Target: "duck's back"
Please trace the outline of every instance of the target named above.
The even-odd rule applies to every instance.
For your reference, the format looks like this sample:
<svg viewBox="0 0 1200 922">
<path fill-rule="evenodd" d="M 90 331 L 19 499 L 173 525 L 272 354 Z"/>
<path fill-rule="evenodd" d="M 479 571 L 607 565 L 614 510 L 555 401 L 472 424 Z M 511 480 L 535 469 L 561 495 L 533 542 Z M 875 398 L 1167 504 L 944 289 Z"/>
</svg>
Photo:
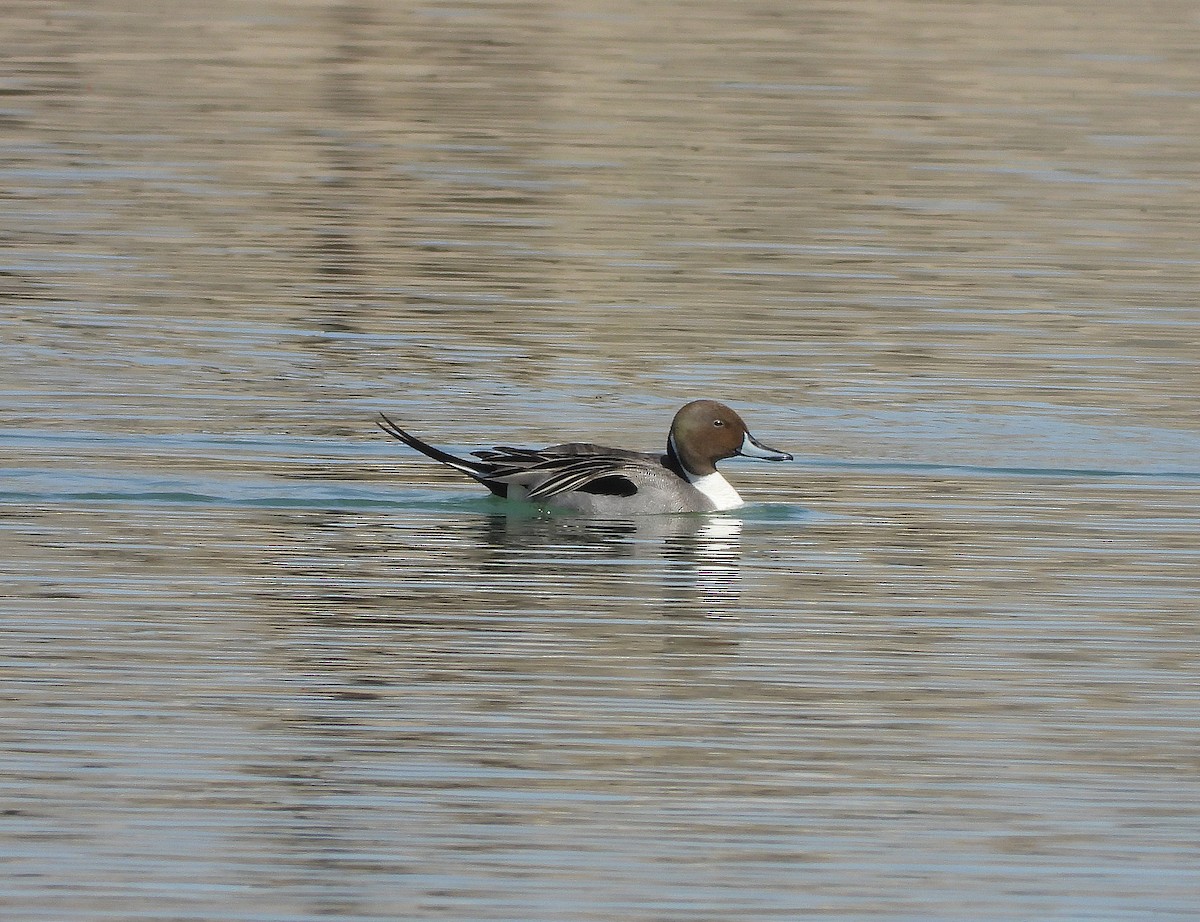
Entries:
<svg viewBox="0 0 1200 922">
<path fill-rule="evenodd" d="M 592 443 L 582 443 L 576 442 L 551 446 L 542 450 L 542 454 L 551 455 L 613 457 L 654 465 L 665 466 L 665 454 L 649 452 L 642 452 L 599 445 Z"/>
</svg>

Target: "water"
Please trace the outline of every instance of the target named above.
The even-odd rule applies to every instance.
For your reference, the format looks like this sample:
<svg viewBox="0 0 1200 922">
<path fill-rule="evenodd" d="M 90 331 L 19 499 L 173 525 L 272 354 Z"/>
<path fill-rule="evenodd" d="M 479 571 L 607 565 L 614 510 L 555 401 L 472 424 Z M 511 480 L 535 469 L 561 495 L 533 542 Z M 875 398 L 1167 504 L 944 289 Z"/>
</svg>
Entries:
<svg viewBox="0 0 1200 922">
<path fill-rule="evenodd" d="M 10 4 L 2 15 L 0 305 L 0 559 L 5 560 L 0 739 L 0 910 L 7 920 L 296 920 L 1193 919 L 1200 911 L 1200 684 L 1196 683 L 1200 472 L 1196 98 L 1200 21 L 1189 3 L 1022 6 L 971 3 L 305 4 L 256 2 L 193 4 Z M 371 423 L 379 410 L 450 449 L 592 438 L 632 447 L 658 447 L 674 409 L 697 395 L 730 401 L 762 440 L 798 455 L 793 465 L 726 464 L 749 506 L 734 515 L 599 522 L 518 512 L 384 438 Z"/>
</svg>

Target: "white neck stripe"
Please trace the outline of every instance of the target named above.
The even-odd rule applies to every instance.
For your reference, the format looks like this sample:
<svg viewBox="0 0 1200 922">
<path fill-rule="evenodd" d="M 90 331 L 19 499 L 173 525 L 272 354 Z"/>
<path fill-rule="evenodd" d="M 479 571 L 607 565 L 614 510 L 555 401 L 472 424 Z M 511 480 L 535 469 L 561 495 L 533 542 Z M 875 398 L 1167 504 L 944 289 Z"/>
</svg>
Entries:
<svg viewBox="0 0 1200 922">
<path fill-rule="evenodd" d="M 679 455 L 673 432 L 668 436 L 668 445 L 670 453 L 678 460 L 679 459 Z M 681 460 L 680 463 L 680 467 L 683 467 Z M 686 474 L 687 473 L 686 468 L 683 468 Z"/>
</svg>

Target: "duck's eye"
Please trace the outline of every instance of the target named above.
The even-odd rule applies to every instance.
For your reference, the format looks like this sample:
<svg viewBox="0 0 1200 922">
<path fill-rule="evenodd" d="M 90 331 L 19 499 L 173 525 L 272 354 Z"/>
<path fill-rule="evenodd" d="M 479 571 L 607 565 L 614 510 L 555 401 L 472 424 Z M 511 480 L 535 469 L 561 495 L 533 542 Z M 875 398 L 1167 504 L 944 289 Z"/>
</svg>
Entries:
<svg viewBox="0 0 1200 922">
<path fill-rule="evenodd" d="M 719 419 L 715 419 L 712 424 L 716 427 L 723 427 L 725 424 L 723 420 Z"/>
</svg>

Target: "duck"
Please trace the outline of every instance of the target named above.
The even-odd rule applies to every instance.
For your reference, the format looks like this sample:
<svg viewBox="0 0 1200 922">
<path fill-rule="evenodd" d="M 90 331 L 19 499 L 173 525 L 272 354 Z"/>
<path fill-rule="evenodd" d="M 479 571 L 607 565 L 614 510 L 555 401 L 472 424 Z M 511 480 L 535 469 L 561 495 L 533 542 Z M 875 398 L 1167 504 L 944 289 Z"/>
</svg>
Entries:
<svg viewBox="0 0 1200 922">
<path fill-rule="evenodd" d="M 634 451 L 581 442 L 559 444 L 539 449 L 502 446 L 471 452 L 471 457 L 459 457 L 419 439 L 381 412 L 377 424 L 382 431 L 420 453 L 479 482 L 497 497 L 587 515 L 615 517 L 634 515 L 727 512 L 744 506 L 743 498 L 715 467 L 719 461 L 740 456 L 772 461 L 791 461 L 793 455 L 767 446 L 753 437 L 741 417 L 727 405 L 712 399 L 698 399 L 681 407 L 672 420 L 664 453 Z"/>
</svg>

